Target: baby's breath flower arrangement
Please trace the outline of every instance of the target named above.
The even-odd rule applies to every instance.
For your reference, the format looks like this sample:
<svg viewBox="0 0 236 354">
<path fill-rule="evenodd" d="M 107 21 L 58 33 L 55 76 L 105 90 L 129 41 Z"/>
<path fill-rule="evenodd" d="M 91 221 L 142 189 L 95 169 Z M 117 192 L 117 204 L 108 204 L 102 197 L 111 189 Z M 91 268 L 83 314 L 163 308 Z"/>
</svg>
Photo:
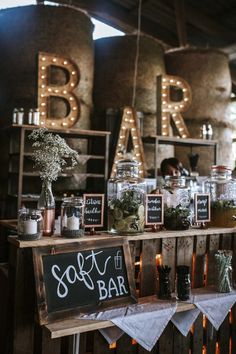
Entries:
<svg viewBox="0 0 236 354">
<path fill-rule="evenodd" d="M 67 163 L 66 159 L 70 158 L 72 166 L 75 166 L 78 162 L 78 153 L 74 150 L 70 148 L 64 139 L 57 134 L 48 133 L 47 128 L 40 128 L 32 131 L 28 138 L 34 141 L 32 145 L 34 150 L 33 155 L 33 159 L 35 163 L 35 167 L 39 172 L 40 178 L 44 181 L 52 182 L 57 180 L 59 174 Z"/>
<path fill-rule="evenodd" d="M 42 210 L 43 218 L 43 236 L 52 236 L 54 231 L 55 211 L 55 201 L 52 192 L 51 186 L 52 182 L 57 180 L 58 176 L 62 171 L 63 167 L 67 165 L 68 159 L 71 161 L 71 165 L 74 166 L 78 163 L 78 153 L 67 145 L 66 141 L 57 134 L 49 133 L 46 128 L 42 128 L 33 130 L 29 137 L 33 142 L 32 146 L 33 148 L 33 159 L 35 163 L 35 167 L 39 172 L 40 177 L 42 181 L 42 190 L 37 204 L 38 209 Z"/>
</svg>

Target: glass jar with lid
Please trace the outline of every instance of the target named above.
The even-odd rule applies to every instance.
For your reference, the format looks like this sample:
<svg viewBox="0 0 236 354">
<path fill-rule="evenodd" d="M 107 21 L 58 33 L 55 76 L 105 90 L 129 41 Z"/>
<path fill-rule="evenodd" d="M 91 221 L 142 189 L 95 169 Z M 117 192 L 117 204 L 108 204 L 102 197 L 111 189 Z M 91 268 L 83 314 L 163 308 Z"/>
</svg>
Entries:
<svg viewBox="0 0 236 354">
<path fill-rule="evenodd" d="M 84 234 L 84 224 L 83 220 L 84 214 L 84 203 L 82 198 L 78 197 L 68 197 L 63 199 L 63 202 L 61 208 L 61 235 L 68 238 L 73 238 L 82 237 Z"/>
<path fill-rule="evenodd" d="M 173 230 L 184 230 L 189 228 L 191 224 L 192 217 L 190 207 L 190 191 L 186 184 L 186 180 L 184 176 L 166 176 L 164 188 L 162 189 L 164 205 L 164 225 L 166 229 Z"/>
<path fill-rule="evenodd" d="M 18 235 L 19 239 L 24 240 L 36 240 L 41 238 L 42 234 L 42 230 L 43 222 L 42 215 L 40 210 L 34 209 L 23 208 L 19 210 L 18 215 Z"/>
<path fill-rule="evenodd" d="M 226 166 L 222 165 L 213 165 L 211 169 L 211 176 L 206 180 L 204 184 L 204 188 L 205 192 L 210 193 L 211 201 L 211 221 L 210 225 L 218 227 L 236 227 L 236 180 L 232 179 L 231 174 L 232 174 L 232 170 Z"/>
<path fill-rule="evenodd" d="M 145 180 L 139 177 L 139 164 L 137 161 L 129 159 L 125 159 L 117 162 L 117 168 L 116 177 L 108 181 L 108 232 L 116 234 L 127 234 L 131 235 L 143 232 L 145 223 L 145 199 L 146 185 Z"/>
</svg>

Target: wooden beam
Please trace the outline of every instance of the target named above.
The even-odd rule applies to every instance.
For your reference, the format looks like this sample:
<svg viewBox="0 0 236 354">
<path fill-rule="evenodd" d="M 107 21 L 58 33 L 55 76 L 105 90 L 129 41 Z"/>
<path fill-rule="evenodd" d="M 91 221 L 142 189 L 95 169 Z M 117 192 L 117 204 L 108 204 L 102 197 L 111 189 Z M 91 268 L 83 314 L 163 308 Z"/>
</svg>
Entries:
<svg viewBox="0 0 236 354">
<path fill-rule="evenodd" d="M 218 22 L 197 9 L 197 8 L 190 7 L 188 2 L 186 0 L 186 17 L 187 21 L 189 24 L 194 26 L 206 33 L 206 34 L 221 38 L 227 40 L 227 42 L 235 41 L 235 34 L 224 26 L 219 24 L 219 22 Z"/>
<path fill-rule="evenodd" d="M 68 0 L 52 0 L 52 2 L 77 9 L 80 9 L 88 12 L 90 16 L 94 17 L 125 32 L 128 33 L 135 33 L 137 30 L 137 15 L 130 13 L 130 11 L 119 5 L 117 5 L 107 0 L 88 0 L 71 0 L 69 3 Z M 172 33 L 165 28 L 159 25 L 157 21 L 151 20 L 142 16 L 142 23 L 141 32 L 149 35 L 164 42 L 164 44 L 175 46 L 179 43 L 177 43 L 176 35 L 174 32 Z"/>
<path fill-rule="evenodd" d="M 185 17 L 185 7 L 184 0 L 175 0 L 174 2 L 176 21 L 177 31 L 178 35 L 179 45 L 182 46 L 186 46 L 187 44 L 186 22 Z"/>
</svg>

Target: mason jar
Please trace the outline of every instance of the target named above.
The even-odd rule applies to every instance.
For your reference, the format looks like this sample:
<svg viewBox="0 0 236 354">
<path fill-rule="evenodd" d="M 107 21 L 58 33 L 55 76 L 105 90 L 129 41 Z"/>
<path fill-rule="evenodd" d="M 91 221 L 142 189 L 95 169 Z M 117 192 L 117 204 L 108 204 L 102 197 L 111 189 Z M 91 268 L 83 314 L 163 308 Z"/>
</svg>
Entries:
<svg viewBox="0 0 236 354">
<path fill-rule="evenodd" d="M 211 201 L 211 221 L 209 225 L 219 227 L 236 227 L 236 180 L 232 179 L 232 170 L 226 166 L 220 165 L 213 165 L 211 168 L 211 174 L 209 178 L 205 181 L 204 186 L 204 192 L 210 193 Z"/>
<path fill-rule="evenodd" d="M 190 206 L 190 189 L 186 185 L 186 180 L 184 176 L 165 176 L 165 184 L 162 190 L 164 205 L 164 225 L 166 229 L 173 230 L 184 230 L 189 228 L 193 217 Z"/>
<path fill-rule="evenodd" d="M 19 210 L 18 215 L 18 235 L 19 239 L 24 240 L 36 240 L 42 237 L 42 230 L 43 222 L 42 215 L 40 210 L 23 208 Z"/>
<path fill-rule="evenodd" d="M 84 212 L 84 203 L 82 198 L 76 197 L 68 197 L 63 199 L 63 202 L 61 208 L 61 235 L 64 237 L 69 238 L 73 238 L 82 237 L 84 234 L 84 224 L 83 220 Z"/>
<path fill-rule="evenodd" d="M 144 231 L 145 219 L 145 197 L 146 185 L 145 180 L 139 177 L 139 163 L 136 161 L 128 159 L 117 161 L 116 177 L 108 181 L 108 232 L 115 234 L 120 234 L 135 235 Z"/>
</svg>

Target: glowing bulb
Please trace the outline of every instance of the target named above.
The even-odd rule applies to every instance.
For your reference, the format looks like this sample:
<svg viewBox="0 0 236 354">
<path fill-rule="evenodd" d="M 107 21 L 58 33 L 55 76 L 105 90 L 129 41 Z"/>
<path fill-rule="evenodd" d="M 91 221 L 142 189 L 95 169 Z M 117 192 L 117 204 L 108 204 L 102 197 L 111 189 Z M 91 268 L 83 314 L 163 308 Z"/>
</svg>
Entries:
<svg viewBox="0 0 236 354">
<path fill-rule="evenodd" d="M 42 61 L 45 61 L 47 59 L 44 57 L 42 57 Z"/>
<path fill-rule="evenodd" d="M 71 100 L 73 100 L 75 99 L 71 96 L 70 95 L 69 100 L 73 101 Z"/>
<path fill-rule="evenodd" d="M 43 66 L 41 68 L 42 70 L 46 70 L 44 69 L 47 67 Z"/>
<path fill-rule="evenodd" d="M 73 83 L 71 83 L 70 86 L 73 87 L 76 85 Z"/>
<path fill-rule="evenodd" d="M 184 100 L 186 103 L 189 99 L 188 98 L 184 98 Z"/>
<path fill-rule="evenodd" d="M 69 63 L 66 61 L 64 61 L 63 64 L 66 65 Z"/>
<path fill-rule="evenodd" d="M 74 71 L 72 71 L 71 74 L 74 75 L 77 73 Z"/>
<path fill-rule="evenodd" d="M 77 107 L 75 106 L 71 108 L 73 109 L 71 110 L 77 110 Z"/>
<path fill-rule="evenodd" d="M 51 122 L 51 126 L 54 126 L 55 124 L 55 122 Z"/>
<path fill-rule="evenodd" d="M 55 58 L 53 58 L 52 61 L 55 62 L 58 60 Z"/>
<path fill-rule="evenodd" d="M 63 90 L 63 94 L 67 94 L 67 91 L 65 90 Z"/>
</svg>

